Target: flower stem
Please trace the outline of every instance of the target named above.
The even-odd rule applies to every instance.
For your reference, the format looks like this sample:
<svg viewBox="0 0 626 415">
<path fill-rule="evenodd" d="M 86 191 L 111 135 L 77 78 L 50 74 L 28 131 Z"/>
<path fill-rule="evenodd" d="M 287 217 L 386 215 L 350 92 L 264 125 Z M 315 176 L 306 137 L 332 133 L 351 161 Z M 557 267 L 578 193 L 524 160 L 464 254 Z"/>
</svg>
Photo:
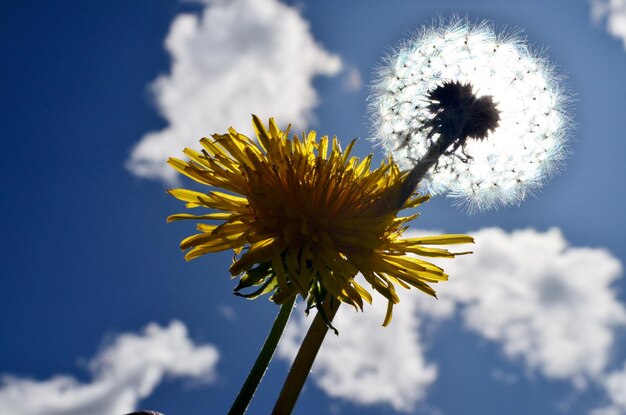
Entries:
<svg viewBox="0 0 626 415">
<path fill-rule="evenodd" d="M 293 363 L 272 412 L 273 415 L 291 414 L 304 384 L 323 341 L 328 331 L 329 326 L 318 312 L 304 339 Z M 323 305 L 328 322 L 332 322 L 341 302 L 336 301 L 325 301 Z"/>
<path fill-rule="evenodd" d="M 435 165 L 438 160 L 452 143 L 443 136 L 442 136 L 428 148 L 427 152 L 419 160 L 415 166 L 408 175 L 407 175 L 402 184 L 398 208 L 402 207 L 407 200 L 415 190 L 428 171 Z"/>
<path fill-rule="evenodd" d="M 231 408 L 228 414 L 233 415 L 244 414 L 261 380 L 265 373 L 291 314 L 297 296 L 295 295 L 282 305 L 265 342 L 248 376 Z"/>
</svg>

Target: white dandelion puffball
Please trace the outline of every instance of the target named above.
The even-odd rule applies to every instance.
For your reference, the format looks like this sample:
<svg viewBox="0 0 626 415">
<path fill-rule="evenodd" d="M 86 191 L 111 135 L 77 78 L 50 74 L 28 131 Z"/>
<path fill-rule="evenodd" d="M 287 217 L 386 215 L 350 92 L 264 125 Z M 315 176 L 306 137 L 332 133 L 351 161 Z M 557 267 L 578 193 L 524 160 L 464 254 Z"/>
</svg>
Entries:
<svg viewBox="0 0 626 415">
<path fill-rule="evenodd" d="M 370 99 L 370 111 L 374 119 L 374 138 L 405 169 L 413 168 L 434 143 L 446 142 L 440 157 L 420 183 L 420 189 L 433 194 L 445 194 L 456 199 L 457 204 L 466 205 L 469 210 L 480 210 L 519 203 L 533 190 L 539 188 L 558 167 L 565 157 L 564 145 L 569 128 L 569 120 L 565 113 L 567 95 L 559 89 L 554 71 L 546 60 L 531 53 L 525 41 L 513 35 L 499 35 L 485 22 L 473 26 L 463 19 L 454 19 L 446 24 L 442 23 L 424 29 L 400 47 L 387 60 L 373 86 L 373 93 Z M 485 122 L 485 112 L 492 117 Z"/>
</svg>

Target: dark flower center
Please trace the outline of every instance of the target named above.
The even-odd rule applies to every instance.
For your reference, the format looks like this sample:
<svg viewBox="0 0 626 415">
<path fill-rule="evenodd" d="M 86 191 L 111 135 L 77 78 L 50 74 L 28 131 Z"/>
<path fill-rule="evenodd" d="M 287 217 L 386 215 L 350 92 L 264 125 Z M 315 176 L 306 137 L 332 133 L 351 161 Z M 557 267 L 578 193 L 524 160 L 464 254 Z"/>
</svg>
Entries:
<svg viewBox="0 0 626 415">
<path fill-rule="evenodd" d="M 430 128 L 429 136 L 439 135 L 444 150 L 454 143 L 453 151 L 460 146 L 463 146 L 468 138 L 479 140 L 484 140 L 490 131 L 492 132 L 498 127 L 500 119 L 500 113 L 491 95 L 478 97 L 474 94 L 472 84 L 466 84 L 456 81 L 446 81 L 428 92 L 427 96 L 429 101 L 428 109 L 432 113 L 433 117 L 425 122 L 426 127 Z"/>
</svg>

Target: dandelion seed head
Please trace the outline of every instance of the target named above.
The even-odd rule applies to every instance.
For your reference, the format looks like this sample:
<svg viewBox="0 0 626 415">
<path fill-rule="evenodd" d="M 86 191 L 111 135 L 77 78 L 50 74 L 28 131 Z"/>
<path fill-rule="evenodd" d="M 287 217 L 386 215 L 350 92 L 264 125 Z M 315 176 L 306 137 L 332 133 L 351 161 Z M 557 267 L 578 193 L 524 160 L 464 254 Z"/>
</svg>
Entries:
<svg viewBox="0 0 626 415">
<path fill-rule="evenodd" d="M 524 40 L 517 35 L 498 34 L 486 23 L 472 25 L 465 19 L 456 18 L 424 29 L 413 38 L 403 44 L 387 59 L 374 84 L 370 104 L 375 140 L 405 169 L 412 168 L 435 140 L 446 134 L 457 134 L 452 138 L 461 140 L 442 156 L 421 182 L 421 190 L 434 194 L 445 194 L 470 210 L 482 210 L 519 203 L 534 190 L 540 188 L 558 168 L 566 154 L 565 143 L 570 124 L 565 109 L 568 97 L 558 85 L 559 81 L 552 66 L 543 58 L 532 53 Z"/>
</svg>

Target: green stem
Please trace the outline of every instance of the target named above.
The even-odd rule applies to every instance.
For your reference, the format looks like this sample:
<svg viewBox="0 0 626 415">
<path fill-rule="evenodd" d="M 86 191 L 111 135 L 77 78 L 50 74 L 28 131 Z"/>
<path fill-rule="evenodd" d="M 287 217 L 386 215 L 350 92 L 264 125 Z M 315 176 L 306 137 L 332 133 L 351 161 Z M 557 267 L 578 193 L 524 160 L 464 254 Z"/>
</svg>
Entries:
<svg viewBox="0 0 626 415">
<path fill-rule="evenodd" d="M 291 414 L 304 384 L 323 341 L 328 330 L 328 325 L 318 312 L 303 341 L 296 357 L 292 365 L 276 403 L 272 413 L 274 415 L 286 415 Z M 323 305 L 328 322 L 332 322 L 341 302 L 337 300 L 332 301 L 325 301 Z"/>
<path fill-rule="evenodd" d="M 287 300 L 281 307 L 265 342 L 248 376 L 231 408 L 228 414 L 233 415 L 244 414 L 261 380 L 265 373 L 291 314 L 297 296 L 295 294 L 291 299 Z"/>
</svg>

